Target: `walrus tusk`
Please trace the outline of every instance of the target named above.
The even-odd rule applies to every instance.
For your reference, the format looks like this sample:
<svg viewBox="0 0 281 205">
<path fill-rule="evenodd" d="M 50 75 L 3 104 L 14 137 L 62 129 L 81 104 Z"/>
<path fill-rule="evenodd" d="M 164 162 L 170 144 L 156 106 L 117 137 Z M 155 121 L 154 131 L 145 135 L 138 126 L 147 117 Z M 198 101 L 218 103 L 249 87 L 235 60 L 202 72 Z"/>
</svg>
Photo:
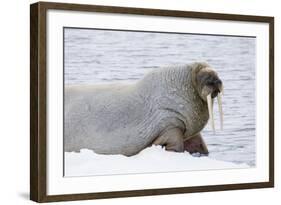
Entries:
<svg viewBox="0 0 281 205">
<path fill-rule="evenodd" d="M 219 90 L 222 95 L 224 95 L 224 88 L 222 84 L 221 87 L 220 86 Z"/>
<path fill-rule="evenodd" d="M 220 127 L 222 131 L 223 129 L 223 117 L 222 102 L 222 93 L 218 93 L 217 99 L 218 103 L 219 112 L 220 116 Z"/>
<path fill-rule="evenodd" d="M 209 118 L 211 122 L 211 126 L 214 133 L 215 133 L 215 126 L 214 122 L 213 109 L 213 99 L 211 98 L 211 94 L 210 94 L 208 95 L 207 96 L 207 101 L 209 116 Z"/>
</svg>

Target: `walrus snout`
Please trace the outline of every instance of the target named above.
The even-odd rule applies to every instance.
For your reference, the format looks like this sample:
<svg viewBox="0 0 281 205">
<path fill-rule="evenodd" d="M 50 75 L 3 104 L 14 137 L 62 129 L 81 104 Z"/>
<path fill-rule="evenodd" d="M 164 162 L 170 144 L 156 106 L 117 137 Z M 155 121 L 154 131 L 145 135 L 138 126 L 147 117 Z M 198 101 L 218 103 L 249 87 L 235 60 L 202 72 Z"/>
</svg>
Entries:
<svg viewBox="0 0 281 205">
<path fill-rule="evenodd" d="M 197 84 L 198 84 L 202 86 L 199 86 L 199 93 L 202 99 L 206 101 L 207 103 L 209 115 L 210 122 L 211 122 L 212 129 L 215 133 L 214 117 L 213 112 L 213 106 L 215 98 L 217 98 L 219 110 L 220 115 L 221 129 L 223 129 L 223 119 L 222 102 L 223 88 L 223 84 L 218 75 L 212 68 L 206 65 L 204 66 L 206 67 L 200 67 L 200 69 L 196 74 Z"/>
<path fill-rule="evenodd" d="M 212 98 L 216 98 L 219 92 L 220 93 L 222 90 L 222 81 L 220 79 L 216 78 L 217 79 L 208 80 L 206 83 L 206 85 L 210 88 L 211 92 L 211 96 Z"/>
<path fill-rule="evenodd" d="M 217 97 L 218 93 L 220 93 L 222 89 L 220 88 L 222 88 L 222 84 L 221 80 L 218 79 L 215 83 L 214 86 L 213 91 L 211 95 L 212 99 L 213 98 Z"/>
</svg>

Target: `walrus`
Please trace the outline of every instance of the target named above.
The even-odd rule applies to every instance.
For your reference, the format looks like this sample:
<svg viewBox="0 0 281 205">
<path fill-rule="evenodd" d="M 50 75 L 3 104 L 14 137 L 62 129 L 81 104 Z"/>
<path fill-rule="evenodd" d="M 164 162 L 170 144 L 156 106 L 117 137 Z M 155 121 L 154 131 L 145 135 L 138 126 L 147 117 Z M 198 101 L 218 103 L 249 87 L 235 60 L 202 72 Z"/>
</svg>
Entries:
<svg viewBox="0 0 281 205">
<path fill-rule="evenodd" d="M 213 101 L 217 96 L 222 125 L 222 111 L 221 96 L 223 89 L 222 82 L 215 71 L 206 63 L 197 62 L 181 66 L 173 66 L 156 69 L 146 75 L 136 83 L 126 84 L 117 83 L 104 85 L 95 85 L 65 86 L 64 99 L 64 151 L 71 152 L 71 151 L 78 152 L 83 148 L 92 150 L 96 153 L 101 154 L 119 154 L 127 156 L 131 156 L 154 144 L 162 146 L 168 151 L 181 152 L 187 151 L 191 153 L 195 153 L 208 154 L 208 149 L 200 133 L 210 119 L 213 128 L 214 130 L 213 107 Z"/>
</svg>

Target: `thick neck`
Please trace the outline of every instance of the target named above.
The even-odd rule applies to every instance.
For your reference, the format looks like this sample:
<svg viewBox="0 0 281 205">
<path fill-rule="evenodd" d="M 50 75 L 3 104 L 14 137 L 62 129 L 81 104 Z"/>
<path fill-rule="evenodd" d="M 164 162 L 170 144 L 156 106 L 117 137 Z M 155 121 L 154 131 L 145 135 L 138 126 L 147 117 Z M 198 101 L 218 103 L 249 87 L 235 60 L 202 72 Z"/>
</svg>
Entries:
<svg viewBox="0 0 281 205">
<path fill-rule="evenodd" d="M 165 87 L 167 91 L 171 91 L 167 94 L 171 94 L 172 99 L 174 97 L 173 93 L 174 94 L 178 97 L 180 97 L 188 101 L 190 101 L 190 96 L 191 96 L 197 100 L 199 100 L 196 98 L 200 98 L 194 79 L 194 69 L 193 67 L 189 65 L 185 65 L 177 68 L 169 68 L 165 71 L 164 75 L 164 79 L 162 79 L 163 87 Z"/>
<path fill-rule="evenodd" d="M 162 107 L 164 106 L 173 107 L 176 109 L 176 106 L 183 105 L 187 103 L 192 104 L 202 100 L 199 95 L 198 91 L 193 81 L 193 67 L 189 65 L 173 67 L 168 67 L 153 71 L 144 77 L 138 84 L 140 88 L 142 95 L 148 99 L 153 101 L 153 103 L 157 104 Z"/>
<path fill-rule="evenodd" d="M 171 116 L 177 116 L 184 124 L 187 129 L 185 134 L 189 136 L 195 133 L 200 131 L 205 125 L 208 119 L 208 111 L 206 102 L 200 97 L 197 89 L 193 82 L 193 72 L 194 68 L 190 65 L 185 66 L 166 68 L 159 70 L 154 71 L 150 73 L 141 80 L 137 85 L 139 87 L 138 91 L 145 103 L 151 107 L 150 113 L 151 112 L 159 113 L 162 109 L 163 113 L 172 112 L 172 114 L 164 115 L 158 115 L 159 119 L 167 117 L 170 119 Z"/>
</svg>

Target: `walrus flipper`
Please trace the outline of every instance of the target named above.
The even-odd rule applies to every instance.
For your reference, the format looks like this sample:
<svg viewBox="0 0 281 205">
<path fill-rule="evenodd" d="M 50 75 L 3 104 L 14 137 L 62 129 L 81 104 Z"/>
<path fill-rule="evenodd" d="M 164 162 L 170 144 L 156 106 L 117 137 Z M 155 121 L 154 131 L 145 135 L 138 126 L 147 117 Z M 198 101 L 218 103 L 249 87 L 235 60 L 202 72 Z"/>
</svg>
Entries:
<svg viewBox="0 0 281 205">
<path fill-rule="evenodd" d="M 154 140 L 153 144 L 163 146 L 168 151 L 182 152 L 184 151 L 184 147 L 183 134 L 182 130 L 178 128 L 173 128 L 166 131 L 157 138 Z"/>
<path fill-rule="evenodd" d="M 191 138 L 184 141 L 184 150 L 189 152 L 191 154 L 195 153 L 199 153 L 203 155 L 208 155 L 209 153 L 208 149 L 205 142 L 200 133 L 199 133 L 195 135 L 191 137 Z"/>
</svg>

